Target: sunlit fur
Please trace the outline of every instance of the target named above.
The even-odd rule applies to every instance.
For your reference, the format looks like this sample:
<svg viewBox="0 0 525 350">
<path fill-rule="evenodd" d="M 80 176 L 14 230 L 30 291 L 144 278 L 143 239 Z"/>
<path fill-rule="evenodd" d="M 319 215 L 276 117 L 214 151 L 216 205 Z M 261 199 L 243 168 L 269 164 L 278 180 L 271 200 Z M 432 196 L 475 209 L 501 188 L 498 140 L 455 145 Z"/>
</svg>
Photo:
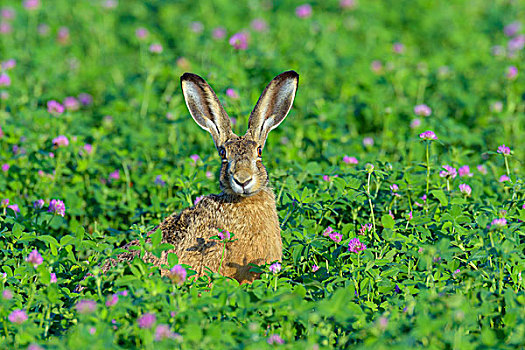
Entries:
<svg viewBox="0 0 525 350">
<path fill-rule="evenodd" d="M 229 140 L 223 146 L 226 151 L 226 159 L 222 163 L 219 182 L 221 187 L 221 190 L 228 194 L 235 195 L 239 195 L 245 197 L 255 195 L 260 189 L 268 185 L 268 175 L 266 169 L 262 163 L 261 159 L 258 157 L 257 150 L 260 145 L 256 142 L 248 134 L 242 137 L 236 137 Z M 240 178 L 238 176 L 250 177 L 252 180 L 250 184 L 249 191 L 242 191 L 235 182 L 234 177 Z"/>
<path fill-rule="evenodd" d="M 172 244 L 175 248 L 163 252 L 160 259 L 149 253 L 144 254 L 144 261 L 149 262 L 160 268 L 163 276 L 170 272 L 164 268 L 168 265 L 167 256 L 171 251 L 178 256 L 179 264 L 190 264 L 200 277 L 209 270 L 235 279 L 241 283 L 251 283 L 259 274 L 250 271 L 253 265 L 260 265 L 282 260 L 282 246 L 279 223 L 273 190 L 268 186 L 268 175 L 257 150 L 263 147 L 269 132 L 283 121 L 292 105 L 298 82 L 298 74 L 291 71 L 281 74 L 272 80 L 263 93 L 250 117 L 248 132 L 240 138 L 231 131 L 229 119 L 212 89 L 201 77 L 186 72 L 181 79 L 187 105 L 194 120 L 204 129 L 209 131 L 219 152 L 224 149 L 219 181 L 222 192 L 206 196 L 193 207 L 187 208 L 166 218 L 163 222 L 147 234 L 150 235 L 158 229 L 162 230 L 162 243 Z M 103 267 L 105 272 L 119 261 L 129 261 L 140 255 L 138 250 L 131 251 L 118 255 L 117 259 L 109 259 Z M 211 238 L 218 235 L 219 230 L 226 230 L 234 234 L 232 242 L 224 243 Z M 140 245 L 136 239 L 122 248 Z M 223 261 L 221 266 L 223 248 L 225 248 Z"/>
</svg>

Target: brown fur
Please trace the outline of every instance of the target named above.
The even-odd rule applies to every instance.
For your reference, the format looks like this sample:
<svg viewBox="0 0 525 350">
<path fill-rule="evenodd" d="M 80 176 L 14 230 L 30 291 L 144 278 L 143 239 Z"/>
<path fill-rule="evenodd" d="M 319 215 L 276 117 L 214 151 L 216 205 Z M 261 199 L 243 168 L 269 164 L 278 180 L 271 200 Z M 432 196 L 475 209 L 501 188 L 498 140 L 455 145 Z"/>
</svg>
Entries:
<svg viewBox="0 0 525 350">
<path fill-rule="evenodd" d="M 185 209 L 168 217 L 148 235 L 154 232 L 158 229 L 162 229 L 162 242 L 174 245 L 175 249 L 163 252 L 160 259 L 149 253 L 145 253 L 144 260 L 158 266 L 167 265 L 167 254 L 172 252 L 178 255 L 179 263 L 191 265 L 200 277 L 206 272 L 205 267 L 237 280 L 241 283 L 250 283 L 258 277 L 256 273 L 250 272 L 251 264 L 259 265 L 282 260 L 282 246 L 279 223 L 273 191 L 268 185 L 268 175 L 259 155 L 259 149 L 263 148 L 269 131 L 279 125 L 286 116 L 292 104 L 297 87 L 298 75 L 291 70 L 278 76 L 267 86 L 250 117 L 248 132 L 240 138 L 231 131 L 230 120 L 212 89 L 203 79 L 195 75 L 186 73 L 181 78 L 182 85 L 187 105 L 192 116 L 199 125 L 211 133 L 216 146 L 223 159 L 219 179 L 222 193 L 206 196 L 193 207 Z M 120 261 L 130 261 L 140 253 L 137 249 L 118 255 L 117 260 L 111 259 L 102 267 L 106 271 Z M 229 231 L 235 235 L 233 242 L 225 243 L 210 238 L 218 235 L 219 229 Z M 127 244 L 124 248 L 139 245 L 138 240 Z M 224 244 L 225 252 L 222 266 L 219 267 Z M 162 275 L 167 275 L 168 270 L 161 270 Z"/>
</svg>

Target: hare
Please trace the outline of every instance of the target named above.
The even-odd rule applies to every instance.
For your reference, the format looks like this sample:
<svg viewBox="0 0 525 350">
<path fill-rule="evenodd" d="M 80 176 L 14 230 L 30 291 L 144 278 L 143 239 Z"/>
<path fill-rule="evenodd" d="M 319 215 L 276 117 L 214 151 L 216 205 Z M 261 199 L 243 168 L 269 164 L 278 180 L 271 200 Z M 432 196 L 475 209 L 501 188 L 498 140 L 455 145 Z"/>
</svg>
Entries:
<svg viewBox="0 0 525 350">
<path fill-rule="evenodd" d="M 268 173 L 262 162 L 262 152 L 269 132 L 280 124 L 291 109 L 298 85 L 298 74 L 293 71 L 287 71 L 274 78 L 264 90 L 250 116 L 248 129 L 245 135 L 240 137 L 232 132 L 230 119 L 213 90 L 204 79 L 196 74 L 186 73 L 181 76 L 181 85 L 186 104 L 192 117 L 199 126 L 210 133 L 222 161 L 219 182 L 222 193 L 205 196 L 194 206 L 183 210 L 168 217 L 148 235 L 161 228 L 162 233 L 162 243 L 168 243 L 174 246 L 173 250 L 164 251 L 160 259 L 149 253 L 144 254 L 144 260 L 160 267 L 167 262 L 167 255 L 172 252 L 178 255 L 179 263 L 191 265 L 199 277 L 203 275 L 206 267 L 225 276 L 236 279 L 240 283 L 250 283 L 259 276 L 251 270 L 250 264 L 263 264 L 282 259 L 282 244 L 274 194 L 268 183 Z M 223 249 L 222 243 L 209 238 L 218 235 L 219 229 L 226 230 L 234 234 L 234 240 L 226 243 L 222 266 L 220 266 Z M 119 261 L 129 261 L 139 254 L 138 250 L 132 250 L 108 261 L 103 267 L 104 273 Z M 139 245 L 139 241 L 132 241 L 123 248 Z M 166 275 L 169 271 L 161 268 L 161 274 Z"/>
</svg>

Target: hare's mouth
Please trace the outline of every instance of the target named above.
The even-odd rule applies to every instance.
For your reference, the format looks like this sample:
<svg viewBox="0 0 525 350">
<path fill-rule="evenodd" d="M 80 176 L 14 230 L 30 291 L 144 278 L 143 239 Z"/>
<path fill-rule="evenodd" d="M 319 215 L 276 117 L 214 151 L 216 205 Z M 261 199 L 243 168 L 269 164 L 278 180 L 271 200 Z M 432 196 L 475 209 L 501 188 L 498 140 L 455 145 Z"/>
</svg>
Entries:
<svg viewBox="0 0 525 350">
<path fill-rule="evenodd" d="M 256 181 L 253 180 L 244 184 L 242 184 L 237 181 L 231 177 L 230 178 L 230 184 L 232 191 L 236 194 L 244 197 L 248 197 L 253 195 L 257 193 L 257 190 L 255 185 Z"/>
</svg>

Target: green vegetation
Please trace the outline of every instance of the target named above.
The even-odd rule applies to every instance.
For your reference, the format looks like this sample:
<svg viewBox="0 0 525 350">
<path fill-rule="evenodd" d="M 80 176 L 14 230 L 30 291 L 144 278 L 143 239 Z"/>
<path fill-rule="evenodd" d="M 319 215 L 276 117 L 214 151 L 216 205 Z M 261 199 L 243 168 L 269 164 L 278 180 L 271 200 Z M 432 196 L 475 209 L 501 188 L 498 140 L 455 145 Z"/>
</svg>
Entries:
<svg viewBox="0 0 525 350">
<path fill-rule="evenodd" d="M 295 1 L 131 1 L 131 0 L 2 1 L 0 25 L 0 261 L 0 347 L 27 349 L 196 348 L 287 349 L 357 348 L 376 349 L 513 349 L 525 347 L 525 191 L 524 187 L 525 129 L 524 31 L 516 21 L 525 16 L 524 2 L 475 0 L 313 1 L 310 7 Z M 283 237 L 283 268 L 260 266 L 261 279 L 248 286 L 215 274 L 195 281 L 189 270 L 187 281 L 178 285 L 138 259 L 105 275 L 100 272 L 102 262 L 124 250 L 119 247 L 134 239 L 145 239 L 146 233 L 168 215 L 192 205 L 198 196 L 218 192 L 219 157 L 208 134 L 195 124 L 185 106 L 179 83 L 180 74 L 190 71 L 206 78 L 236 122 L 233 131 L 244 134 L 250 112 L 265 85 L 276 75 L 291 68 L 300 74 L 299 90 L 289 117 L 270 134 L 263 156 L 276 196 Z M 155 240 L 140 249 L 158 251 L 166 249 Z M 86 286 L 80 293 L 74 291 L 79 282 Z"/>
</svg>

